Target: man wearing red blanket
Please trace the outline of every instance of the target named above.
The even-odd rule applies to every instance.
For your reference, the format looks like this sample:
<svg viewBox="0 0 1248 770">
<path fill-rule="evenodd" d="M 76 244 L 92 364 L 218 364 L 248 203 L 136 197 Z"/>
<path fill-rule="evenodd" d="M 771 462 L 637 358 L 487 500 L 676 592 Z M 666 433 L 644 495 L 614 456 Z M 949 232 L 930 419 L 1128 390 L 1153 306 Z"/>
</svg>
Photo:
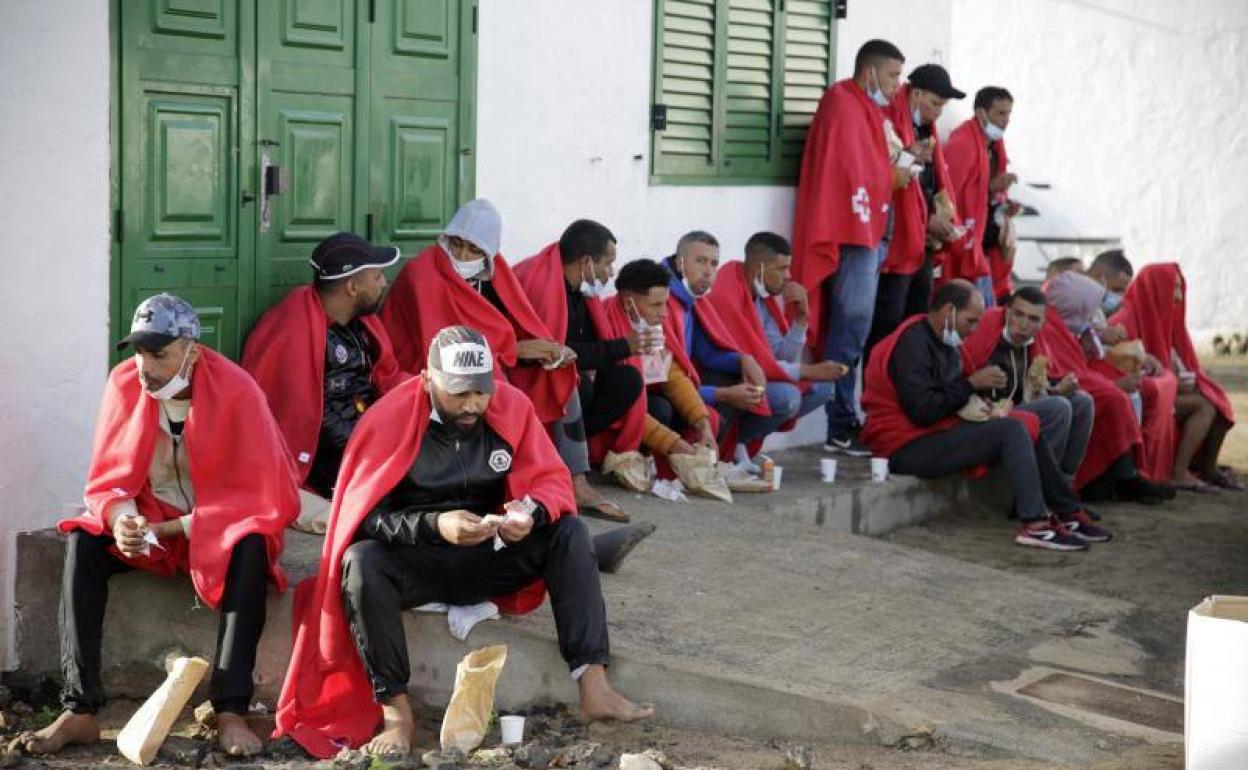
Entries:
<svg viewBox="0 0 1248 770">
<path fill-rule="evenodd" d="M 263 389 L 300 476 L 298 481 L 310 494 L 301 494 L 304 506 L 296 528 L 322 533 L 345 445 L 360 416 L 376 399 L 409 377 L 397 364 L 389 337 L 377 314 L 382 305 L 387 284 L 382 269 L 399 260 L 398 248 L 374 246 L 353 234 L 344 232 L 327 237 L 312 253 L 313 285 L 296 288 L 262 316 L 246 343 L 241 363 Z"/>
<path fill-rule="evenodd" d="M 299 586 L 295 604 L 294 650 L 278 706 L 277 734 L 290 735 L 318 759 L 332 757 L 342 746 L 359 747 L 378 755 L 410 753 L 413 741 L 414 716 L 407 692 L 410 670 L 401 611 L 429 602 L 470 604 L 492 599 L 506 611 L 526 612 L 541 604 L 544 588 L 549 588 L 561 652 L 580 687 L 582 713 L 588 719 L 636 720 L 650 716 L 654 709 L 627 701 L 608 684 L 605 668 L 609 658 L 607 619 L 588 531 L 576 514 L 571 482 L 529 400 L 516 388 L 495 379 L 492 351 L 481 333 L 458 325 L 439 331 L 430 343 L 426 372 L 393 390 L 364 415 L 348 444 L 318 574 Z"/>
<path fill-rule="evenodd" d="M 809 342 L 816 359 L 841 362 L 851 367 L 851 374 L 838 380 L 828 404 L 827 449 L 864 457 L 870 453 L 858 442 L 858 410 L 855 375 L 871 326 L 880 267 L 886 257 L 892 188 L 910 182 L 908 169 L 894 172 L 883 112 L 899 85 L 904 58 L 900 50 L 885 40 L 870 40 L 856 53 L 853 78 L 837 82 L 823 94 L 805 143 L 795 207 L 793 275 L 809 294 L 810 314 L 815 320 Z"/>
<path fill-rule="evenodd" d="M 95 742 L 100 737 L 96 713 L 105 702 L 101 681 L 101 643 L 110 576 L 137 568 L 168 577 L 179 571 L 189 571 L 195 593 L 221 616 L 209 693 L 220 725 L 219 744 L 228 754 L 243 755 L 259 752 L 262 744 L 244 721 L 253 693 L 252 671 L 265 618 L 266 581 L 284 590 L 285 579 L 279 564 L 284 529 L 299 512 L 294 470 L 263 395 L 248 374 L 223 356 L 198 344 L 200 322 L 188 302 L 165 293 L 146 299 L 136 310 L 129 334 L 118 346 L 133 346 L 136 356 L 117 365 L 110 374 L 96 427 L 95 444 L 84 497 L 87 511 L 77 518 L 60 521 L 59 530 L 68 534 L 60 613 L 61 657 L 65 679 L 62 699 L 65 710 L 51 726 L 19 739 L 30 753 L 52 753 L 67 744 Z"/>
<path fill-rule="evenodd" d="M 977 390 L 1005 387 L 1007 379 L 1000 367 L 988 366 L 965 376 L 959 346 L 975 330 L 984 312 L 983 298 L 968 281 L 956 280 L 941 286 L 935 293 L 929 314 L 910 317 L 891 335 L 880 342 L 869 361 L 864 386 L 864 405 L 867 415 L 862 438 L 878 456 L 889 457 L 891 470 L 900 474 L 931 478 L 1002 464 L 1012 486 L 1020 525 L 1013 540 L 1020 545 L 1063 551 L 1084 550 L 1088 546 L 1064 524 L 1082 510 L 1070 484 L 1048 452 L 1037 452 L 1038 420 L 1027 412 L 997 418 L 977 408 L 972 397 Z"/>
<path fill-rule="evenodd" d="M 997 298 L 1009 295 L 1013 255 L 1001 246 L 1002 230 L 1021 209 L 1007 198 L 1007 191 L 1017 180 L 1016 175 L 1007 172 L 1008 160 L 1003 139 L 1013 107 L 1013 96 L 1004 88 L 989 85 L 977 92 L 974 102 L 974 115 L 951 133 L 945 147 L 955 206 L 970 231 L 961 242 L 951 245 L 945 254 L 942 269 L 942 281 L 962 278 L 976 284 L 990 308 Z"/>
<path fill-rule="evenodd" d="M 590 469 L 588 445 L 579 429 L 582 418 L 574 351 L 556 338 L 530 302 L 514 272 L 499 253 L 502 223 L 500 213 L 489 200 L 475 199 L 458 209 L 437 241 L 402 268 L 381 313 L 401 367 L 410 370 L 422 367 L 430 338 L 442 328 L 469 320 L 485 335 L 495 353 L 497 373 L 528 395 L 541 422 L 551 428 L 559 455 L 572 473 L 577 503 L 586 513 L 617 521 L 627 521 L 629 516 L 591 487 L 586 477 Z"/>
</svg>

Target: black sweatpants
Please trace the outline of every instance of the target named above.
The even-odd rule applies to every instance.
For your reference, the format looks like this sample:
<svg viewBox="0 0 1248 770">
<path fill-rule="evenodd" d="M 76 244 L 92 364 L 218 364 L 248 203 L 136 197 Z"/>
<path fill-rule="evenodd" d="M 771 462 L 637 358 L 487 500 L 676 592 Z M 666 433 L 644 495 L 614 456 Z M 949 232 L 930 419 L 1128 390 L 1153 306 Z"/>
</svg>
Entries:
<svg viewBox="0 0 1248 770">
<path fill-rule="evenodd" d="M 1047 443 L 1043 439 L 1033 442 L 1024 424 L 1011 418 L 998 418 L 979 423 L 962 422 L 950 429 L 916 439 L 896 451 L 890 459 L 890 469 L 893 473 L 929 478 L 941 477 L 977 466 L 999 464 L 1004 468 L 1015 494 L 1019 520 L 1026 522 L 1040 520 L 1050 511 L 1064 515 L 1079 511 L 1081 505 L 1068 479 L 1062 472 Z"/>
<path fill-rule="evenodd" d="M 360 540 L 349 547 L 343 556 L 341 594 L 356 645 L 378 701 L 406 692 L 411 673 L 401 612 L 433 601 L 465 606 L 517 591 L 541 577 L 549 591 L 561 655 L 572 670 L 586 664 L 608 664 L 609 645 L 605 606 L 600 589 L 597 560 L 586 526 L 578 517 L 564 516 L 549 524 L 535 528 L 527 538 L 495 552 L 492 539 L 471 547 L 444 545 L 393 546 L 374 540 Z"/>
<path fill-rule="evenodd" d="M 932 267 L 930 253 L 919 270 L 909 274 L 899 274 L 883 273 L 879 276 L 875 306 L 866 348 L 868 359 L 870 350 L 881 340 L 888 336 L 906 319 L 913 315 L 928 312 L 932 290 Z"/>
<path fill-rule="evenodd" d="M 633 366 L 626 364 L 618 364 L 598 369 L 592 379 L 583 373 L 578 387 L 581 404 L 585 437 L 591 437 L 605 431 L 617 420 L 626 414 L 642 393 L 644 383 L 640 372 Z"/>
<path fill-rule="evenodd" d="M 114 540 L 108 535 L 95 536 L 79 530 L 69 534 L 64 567 L 59 620 L 63 679 L 62 704 L 75 713 L 94 714 L 105 702 L 101 679 L 101 647 L 109 577 L 134 569 L 108 551 Z M 210 684 L 210 698 L 216 711 L 246 715 L 254 691 L 253 672 L 257 647 L 264 627 L 268 558 L 264 540 L 259 534 L 245 536 L 233 549 L 220 605 L 216 652 Z"/>
</svg>

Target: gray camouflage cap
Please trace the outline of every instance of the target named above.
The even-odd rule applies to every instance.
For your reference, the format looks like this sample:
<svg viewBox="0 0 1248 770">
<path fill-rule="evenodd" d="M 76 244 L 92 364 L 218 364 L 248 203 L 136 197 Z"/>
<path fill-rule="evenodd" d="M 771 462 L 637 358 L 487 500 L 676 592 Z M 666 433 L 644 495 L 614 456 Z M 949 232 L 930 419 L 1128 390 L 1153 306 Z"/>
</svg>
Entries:
<svg viewBox="0 0 1248 770">
<path fill-rule="evenodd" d="M 183 299 L 167 293 L 162 293 L 146 299 L 137 307 L 131 323 L 130 334 L 117 344 L 118 351 L 129 345 L 155 351 L 178 339 L 198 340 L 200 335 L 200 324 L 197 314 L 191 305 Z"/>
</svg>

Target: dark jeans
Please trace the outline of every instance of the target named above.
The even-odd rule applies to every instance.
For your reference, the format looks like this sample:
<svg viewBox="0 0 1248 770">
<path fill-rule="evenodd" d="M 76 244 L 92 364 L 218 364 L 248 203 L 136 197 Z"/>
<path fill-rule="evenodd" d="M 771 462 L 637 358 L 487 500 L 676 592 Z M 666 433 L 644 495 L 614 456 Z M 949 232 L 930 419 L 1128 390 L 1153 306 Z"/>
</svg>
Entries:
<svg viewBox="0 0 1248 770">
<path fill-rule="evenodd" d="M 1070 483 L 1059 467 L 1047 443 L 1042 439 L 1033 443 L 1023 423 L 1011 418 L 999 418 L 980 423 L 962 422 L 949 429 L 916 439 L 895 452 L 890 459 L 890 469 L 893 473 L 929 478 L 941 477 L 981 465 L 1002 465 L 1014 491 L 1019 520 L 1026 522 L 1042 519 L 1050 511 L 1064 515 L 1079 511 L 1081 506 Z"/>
<path fill-rule="evenodd" d="M 579 388 L 585 435 L 591 437 L 605 431 L 616 421 L 626 414 L 643 392 L 642 374 L 632 365 L 623 364 L 598 369 L 592 380 L 582 371 Z"/>
<path fill-rule="evenodd" d="M 134 569 L 107 551 L 113 540 L 109 535 L 94 536 L 82 531 L 74 531 L 68 538 L 62 583 L 60 614 L 61 661 L 64 678 L 62 701 L 64 707 L 76 713 L 94 714 L 105 702 L 101 679 L 101 645 L 109 579 L 112 575 Z M 252 677 L 257 647 L 264 627 L 268 558 L 264 540 L 259 534 L 243 537 L 233 548 L 221 603 L 215 656 L 209 692 L 215 710 L 243 715 L 247 713 L 254 690 Z"/>
<path fill-rule="evenodd" d="M 600 589 L 597 560 L 586 526 L 578 517 L 566 516 L 536 529 L 525 539 L 495 552 L 492 539 L 473 547 L 422 545 L 393 547 L 378 541 L 360 540 L 349 547 L 344 555 L 341 589 L 345 609 L 360 656 L 379 701 L 407 692 L 410 669 L 401 611 L 434 601 L 465 606 L 515 592 L 542 577 L 550 594 L 561 654 L 572 670 L 586 664 L 608 664 L 609 648 L 605 606 Z"/>
<path fill-rule="evenodd" d="M 846 244 L 839 248 L 839 266 L 837 272 L 825 281 L 822 287 L 826 309 L 822 321 L 825 325 L 826 339 L 822 359 L 841 362 L 850 367 L 850 372 L 835 382 L 832 397 L 825 406 L 828 417 L 827 434 L 829 440 L 842 437 L 856 428 L 858 421 L 857 373 L 871 328 L 880 269 L 887 255 L 888 243 L 886 239 L 871 248 Z"/>
<path fill-rule="evenodd" d="M 932 287 L 932 273 L 931 258 L 927 255 L 920 270 L 910 274 L 898 274 L 882 273 L 879 278 L 871 329 L 866 346 L 866 359 L 875 345 L 890 334 L 906 319 L 913 315 L 929 312 Z"/>
</svg>

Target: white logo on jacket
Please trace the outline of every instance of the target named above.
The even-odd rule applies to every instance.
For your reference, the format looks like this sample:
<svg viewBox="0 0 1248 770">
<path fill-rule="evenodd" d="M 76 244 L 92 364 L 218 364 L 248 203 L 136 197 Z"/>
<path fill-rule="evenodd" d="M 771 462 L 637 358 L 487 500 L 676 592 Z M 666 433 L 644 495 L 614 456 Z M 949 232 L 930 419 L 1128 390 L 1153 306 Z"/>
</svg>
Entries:
<svg viewBox="0 0 1248 770">
<path fill-rule="evenodd" d="M 860 186 L 851 198 L 851 203 L 852 211 L 857 214 L 861 222 L 865 224 L 870 222 L 871 218 L 871 211 L 869 195 L 865 187 Z"/>
<path fill-rule="evenodd" d="M 503 449 L 493 450 L 488 459 L 488 464 L 491 469 L 497 473 L 502 473 L 510 470 L 512 458 L 509 452 Z"/>
</svg>

